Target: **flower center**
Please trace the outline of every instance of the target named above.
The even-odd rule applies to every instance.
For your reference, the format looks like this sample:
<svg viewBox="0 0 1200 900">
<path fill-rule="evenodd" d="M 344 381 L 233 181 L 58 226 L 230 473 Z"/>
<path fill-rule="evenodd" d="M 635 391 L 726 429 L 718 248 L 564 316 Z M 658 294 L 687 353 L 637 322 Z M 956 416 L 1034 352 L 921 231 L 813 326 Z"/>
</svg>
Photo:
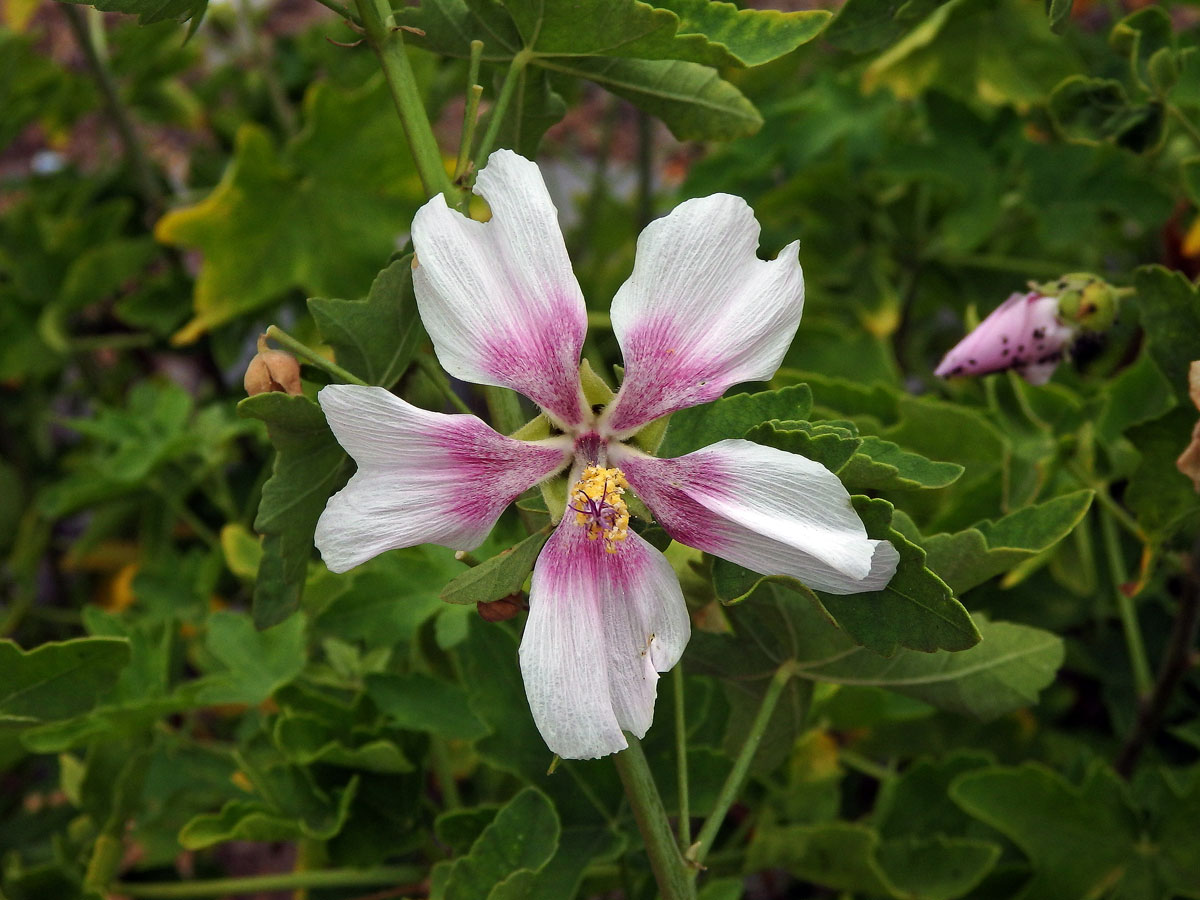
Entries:
<svg viewBox="0 0 1200 900">
<path fill-rule="evenodd" d="M 590 541 L 603 538 L 606 552 L 616 553 L 619 543 L 628 538 L 629 513 L 627 505 L 622 497 L 627 486 L 625 476 L 619 468 L 607 468 L 591 464 L 584 471 L 572 489 L 567 507 L 576 513 L 576 524 L 587 529 L 587 536 Z"/>
</svg>

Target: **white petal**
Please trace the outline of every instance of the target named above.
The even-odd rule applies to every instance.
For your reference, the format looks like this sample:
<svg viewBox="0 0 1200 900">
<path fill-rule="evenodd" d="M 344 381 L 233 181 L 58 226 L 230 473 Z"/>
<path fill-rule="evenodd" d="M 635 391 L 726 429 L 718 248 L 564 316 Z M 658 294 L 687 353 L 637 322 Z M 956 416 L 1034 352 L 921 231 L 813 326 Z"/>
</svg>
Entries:
<svg viewBox="0 0 1200 900">
<path fill-rule="evenodd" d="M 773 376 L 793 338 L 802 313 L 804 294 L 803 274 L 798 263 L 798 243 L 788 244 L 774 261 L 759 260 L 756 254 L 760 229 L 749 206 L 740 197 L 720 194 L 684 202 L 667 216 L 649 224 L 639 238 L 633 273 L 612 300 L 611 321 L 624 357 L 625 375 L 621 393 L 605 417 L 609 430 L 620 436 L 659 416 L 720 397 L 728 387 L 741 382 L 766 380 Z"/>
<path fill-rule="evenodd" d="M 597 758 L 626 748 L 623 730 L 642 738 L 652 721 L 658 674 L 676 664 L 690 635 L 690 623 L 677 578 L 664 556 L 633 532 L 609 554 L 601 540 L 588 540 L 585 530 L 566 516 L 543 550 L 534 571 L 530 594 L 530 611 L 520 649 L 521 668 L 533 717 L 550 750 L 565 758 Z"/>
<path fill-rule="evenodd" d="M 657 520 L 674 539 L 767 575 L 790 575 L 817 589 L 841 594 L 880 589 L 893 577 L 899 557 L 891 543 L 869 539 L 843 485 L 829 469 L 805 457 L 742 440 L 725 440 L 677 459 L 656 459 L 624 446 L 609 446 L 610 460 L 624 471 L 631 486 L 650 507 Z"/>
<path fill-rule="evenodd" d="M 358 470 L 343 490 L 331 497 L 317 524 L 315 542 L 327 566 L 334 572 L 343 572 L 389 549 L 433 542 L 456 549 L 472 549 L 482 542 L 501 513 L 517 495 L 564 466 L 571 457 L 569 441 L 521 442 L 498 434 L 478 418 L 468 415 L 447 415 L 419 409 L 380 387 L 329 385 L 317 395 L 335 437 L 358 464 Z"/>
<path fill-rule="evenodd" d="M 449 208 L 440 194 L 420 209 L 413 222 L 412 237 L 418 264 L 414 271 L 414 286 L 421 315 L 442 366 L 455 377 L 476 383 L 508 387 L 524 393 L 565 426 L 580 424 L 584 409 L 577 370 L 586 327 L 586 311 L 581 291 L 573 274 L 554 208 L 537 166 L 510 150 L 495 151 L 479 174 L 475 190 L 489 203 L 493 217 L 486 223 L 476 222 Z"/>
</svg>

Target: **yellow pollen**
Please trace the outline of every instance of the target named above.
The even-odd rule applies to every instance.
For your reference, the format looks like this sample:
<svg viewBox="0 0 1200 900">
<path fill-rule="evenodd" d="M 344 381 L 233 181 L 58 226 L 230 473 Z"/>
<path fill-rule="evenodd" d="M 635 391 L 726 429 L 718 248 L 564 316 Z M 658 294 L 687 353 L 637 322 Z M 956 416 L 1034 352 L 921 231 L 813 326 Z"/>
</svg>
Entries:
<svg viewBox="0 0 1200 900">
<path fill-rule="evenodd" d="M 630 514 L 623 497 L 627 484 L 624 474 L 619 468 L 609 468 L 593 465 L 586 468 L 572 489 L 568 507 L 576 513 L 576 524 L 587 529 L 587 538 L 591 540 L 604 539 L 606 552 L 615 553 L 619 543 L 627 539 Z"/>
</svg>

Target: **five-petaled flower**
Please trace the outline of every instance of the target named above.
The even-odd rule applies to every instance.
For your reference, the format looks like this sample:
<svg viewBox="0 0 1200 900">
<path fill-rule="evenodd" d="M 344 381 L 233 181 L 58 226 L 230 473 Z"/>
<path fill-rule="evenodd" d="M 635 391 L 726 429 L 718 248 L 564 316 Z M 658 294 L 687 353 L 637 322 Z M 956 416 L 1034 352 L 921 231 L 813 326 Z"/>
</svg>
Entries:
<svg viewBox="0 0 1200 900">
<path fill-rule="evenodd" d="M 623 730 L 642 737 L 652 721 L 658 675 L 678 662 L 691 630 L 680 585 L 667 558 L 629 527 L 628 490 L 637 495 L 672 539 L 767 574 L 791 575 L 824 592 L 851 593 L 882 588 L 893 575 L 899 555 L 887 541 L 870 540 L 837 476 L 807 458 L 742 440 L 725 440 L 678 458 L 658 459 L 627 443 L 644 425 L 678 410 L 718 398 L 733 384 L 770 379 L 780 364 L 800 319 L 805 291 L 795 242 L 771 262 L 756 258 L 759 226 L 744 200 L 723 194 L 688 201 L 647 227 L 639 238 L 634 271 L 612 301 L 611 322 L 624 357 L 624 381 L 612 402 L 596 413 L 585 399 L 578 374 L 587 313 L 545 185 L 535 164 L 503 149 L 492 155 L 475 188 L 492 208 L 489 223 L 474 221 L 449 208 L 440 195 L 426 204 L 414 218 L 415 288 L 420 312 L 442 366 L 460 380 L 515 389 L 536 402 L 554 427 L 550 438 L 525 441 L 501 435 L 476 417 L 420 410 L 379 387 L 327 386 L 318 397 L 335 436 L 359 466 L 346 488 L 331 498 L 318 524 L 316 542 L 329 568 L 343 572 L 389 549 L 428 543 L 469 550 L 480 544 L 504 509 L 523 491 L 565 471 L 571 486 L 558 523 L 533 571 L 520 663 L 532 715 L 549 748 L 564 758 L 596 758 L 627 747 Z"/>
</svg>

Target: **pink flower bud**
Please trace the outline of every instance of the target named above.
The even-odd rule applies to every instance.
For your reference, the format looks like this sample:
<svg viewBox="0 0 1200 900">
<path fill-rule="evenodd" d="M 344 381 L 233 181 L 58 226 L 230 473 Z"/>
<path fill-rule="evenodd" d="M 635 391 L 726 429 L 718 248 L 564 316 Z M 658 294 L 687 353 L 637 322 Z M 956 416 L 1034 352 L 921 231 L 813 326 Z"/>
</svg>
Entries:
<svg viewBox="0 0 1200 900">
<path fill-rule="evenodd" d="M 1075 329 L 1060 320 L 1058 298 L 1032 292 L 1024 294 L 1013 294 L 968 335 L 949 351 L 935 370 L 938 377 L 973 376 L 1014 369 L 1033 385 L 1047 382 L 1075 336 Z"/>
</svg>

